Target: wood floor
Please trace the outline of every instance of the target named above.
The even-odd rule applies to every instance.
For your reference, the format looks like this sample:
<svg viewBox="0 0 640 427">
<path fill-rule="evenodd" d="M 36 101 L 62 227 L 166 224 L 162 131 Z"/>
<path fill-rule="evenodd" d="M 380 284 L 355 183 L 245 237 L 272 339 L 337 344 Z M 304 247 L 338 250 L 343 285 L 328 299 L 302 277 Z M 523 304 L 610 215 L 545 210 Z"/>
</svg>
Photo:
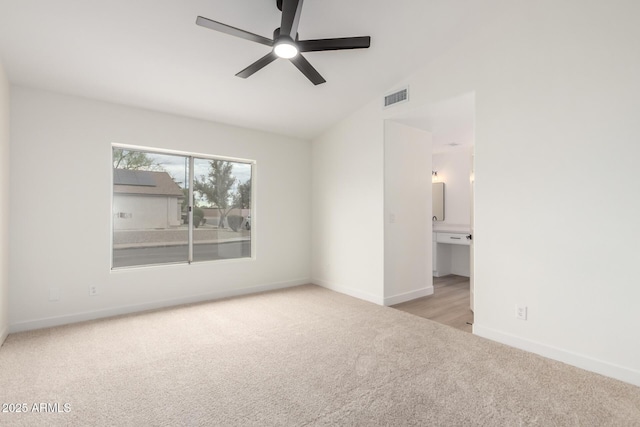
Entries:
<svg viewBox="0 0 640 427">
<path fill-rule="evenodd" d="M 473 323 L 473 313 L 470 309 L 470 283 L 468 277 L 453 275 L 441 277 L 433 277 L 434 289 L 435 294 L 392 306 L 394 308 L 422 317 L 468 332 L 472 332 L 472 327 L 469 323 Z"/>
</svg>

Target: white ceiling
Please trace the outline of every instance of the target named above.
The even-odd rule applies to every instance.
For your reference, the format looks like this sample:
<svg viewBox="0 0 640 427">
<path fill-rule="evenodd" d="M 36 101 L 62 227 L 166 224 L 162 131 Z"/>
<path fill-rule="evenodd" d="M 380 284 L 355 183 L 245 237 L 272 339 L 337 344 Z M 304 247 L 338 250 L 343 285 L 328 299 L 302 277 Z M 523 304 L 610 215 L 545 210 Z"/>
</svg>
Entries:
<svg viewBox="0 0 640 427">
<path fill-rule="evenodd" d="M 490 18 L 491 8 L 476 0 L 308 0 L 304 3 L 299 29 L 300 39 L 328 38 L 370 35 L 372 39 L 370 49 L 309 53 L 303 54 L 328 82 L 315 87 L 287 60 L 278 60 L 247 79 L 237 78 L 235 74 L 269 52 L 268 47 L 197 26 L 194 20 L 199 15 L 271 38 L 273 30 L 279 26 L 280 14 L 272 0 L 0 0 L 0 57 L 12 83 L 230 124 L 308 139 L 312 138 L 362 105 L 383 94 L 395 84 L 467 35 Z"/>
<path fill-rule="evenodd" d="M 394 118 L 394 120 L 430 132 L 432 137 L 433 152 L 441 152 L 474 145 L 475 141 L 475 93 L 469 93 L 435 103 L 421 106 Z"/>
</svg>

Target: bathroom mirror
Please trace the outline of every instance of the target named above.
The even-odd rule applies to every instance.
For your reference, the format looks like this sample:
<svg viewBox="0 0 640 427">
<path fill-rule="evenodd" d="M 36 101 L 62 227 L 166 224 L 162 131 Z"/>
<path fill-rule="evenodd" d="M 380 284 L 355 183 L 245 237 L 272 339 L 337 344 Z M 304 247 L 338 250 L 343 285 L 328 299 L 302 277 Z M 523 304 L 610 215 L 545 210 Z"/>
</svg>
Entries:
<svg viewBox="0 0 640 427">
<path fill-rule="evenodd" d="M 432 221 L 444 221 L 444 183 L 439 182 L 437 183 L 432 183 L 432 206 L 433 212 Z"/>
</svg>

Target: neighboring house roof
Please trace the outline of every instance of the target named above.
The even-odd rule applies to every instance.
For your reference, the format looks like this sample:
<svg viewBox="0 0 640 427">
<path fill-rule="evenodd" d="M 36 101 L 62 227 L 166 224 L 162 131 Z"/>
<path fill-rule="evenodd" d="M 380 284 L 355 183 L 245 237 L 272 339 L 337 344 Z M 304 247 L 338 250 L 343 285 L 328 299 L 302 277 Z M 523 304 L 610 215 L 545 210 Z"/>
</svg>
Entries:
<svg viewBox="0 0 640 427">
<path fill-rule="evenodd" d="M 144 171 L 136 170 L 114 169 L 114 181 L 113 192 L 120 194 L 154 195 L 169 196 L 184 198 L 183 190 L 175 182 L 167 172 Z"/>
</svg>

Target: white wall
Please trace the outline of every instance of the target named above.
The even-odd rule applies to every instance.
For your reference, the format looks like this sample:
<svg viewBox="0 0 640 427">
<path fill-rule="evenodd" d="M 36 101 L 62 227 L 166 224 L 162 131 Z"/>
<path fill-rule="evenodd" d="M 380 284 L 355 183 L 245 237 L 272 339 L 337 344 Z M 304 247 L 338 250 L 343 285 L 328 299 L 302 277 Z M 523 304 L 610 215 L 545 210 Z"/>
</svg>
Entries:
<svg viewBox="0 0 640 427">
<path fill-rule="evenodd" d="M 433 294 L 432 265 L 432 250 L 429 237 L 432 231 L 431 162 L 431 133 L 386 119 L 384 126 L 384 211 L 385 215 L 384 252 L 384 305 L 391 305 Z"/>
<path fill-rule="evenodd" d="M 380 105 L 372 103 L 347 118 L 312 143 L 312 278 L 314 283 L 363 299 L 380 304 L 384 303 L 383 268 L 384 251 L 383 242 L 384 225 L 383 217 L 383 124 L 376 115 Z"/>
<path fill-rule="evenodd" d="M 442 277 L 452 274 L 466 277 L 470 277 L 470 250 L 471 250 L 470 246 L 444 243 L 436 243 L 433 249 L 437 251 L 436 258 L 436 265 L 433 266 L 433 271 L 432 273 L 434 277 Z"/>
<path fill-rule="evenodd" d="M 178 198 L 174 196 L 155 196 L 128 194 L 115 194 L 113 198 L 113 229 L 117 230 L 168 229 L 180 226 L 182 222 L 181 207 L 183 198 L 178 204 Z M 123 217 L 119 217 L 120 212 L 131 216 Z"/>
<path fill-rule="evenodd" d="M 445 196 L 444 194 L 445 216 L 444 221 L 439 221 L 434 223 L 434 229 L 455 229 L 461 227 L 469 228 L 471 211 L 470 210 L 471 202 L 470 179 L 471 167 L 472 147 L 467 146 L 463 146 L 439 152 L 434 152 L 432 157 L 433 165 L 433 170 L 438 171 L 438 180 L 445 183 Z"/>
<path fill-rule="evenodd" d="M 534 2 L 514 1 L 496 10 L 496 18 L 485 29 L 433 61 L 424 70 L 394 87 L 410 84 L 411 102 L 396 107 L 397 112 L 474 91 L 476 96 L 475 181 L 475 333 L 640 385 L 640 342 L 636 328 L 640 321 L 640 287 L 635 266 L 639 264 L 640 212 L 637 160 L 640 156 L 637 121 L 640 95 L 640 53 L 638 49 L 640 5 L 637 1 L 543 0 Z M 370 104 L 313 143 L 313 152 L 357 153 L 359 159 L 377 159 L 381 151 L 380 128 L 384 114 Z M 347 199 L 353 209 L 363 200 L 369 206 L 382 205 L 382 191 L 366 191 L 380 181 L 381 167 L 376 163 L 358 173 L 358 184 L 344 189 L 336 199 L 332 191 L 338 184 L 317 185 L 324 193 L 323 205 Z M 368 268 L 380 259 L 354 265 L 347 259 L 334 258 L 335 268 L 343 271 L 343 286 L 359 291 L 383 275 Z M 382 236 L 373 233 L 369 239 L 354 240 L 349 234 L 332 233 L 327 239 L 335 248 L 348 244 L 355 253 L 383 247 Z M 322 178 L 318 171 L 330 171 L 330 155 L 314 160 L 314 180 Z M 528 321 L 515 319 L 515 304 L 528 305 Z M 321 228 L 330 227 L 323 216 L 313 224 Z M 314 234 L 314 244 L 325 244 L 324 237 Z M 352 129 L 348 134 L 338 129 Z"/>
<path fill-rule="evenodd" d="M 10 102 L 9 98 L 10 90 L 9 82 L 4 70 L 2 63 L 0 61 L 0 346 L 4 342 L 9 330 L 9 241 L 8 237 L 9 233 L 9 203 L 10 191 L 9 186 L 10 154 L 9 150 L 10 140 L 9 121 L 10 123 Z"/>
<path fill-rule="evenodd" d="M 16 331 L 161 306 L 306 283 L 310 280 L 310 144 L 305 141 L 202 121 L 18 87 L 12 87 L 11 212 L 11 330 Z M 256 160 L 255 207 L 252 217 L 256 248 L 256 259 L 235 260 L 110 271 L 111 143 L 129 144 Z M 49 302 L 49 287 L 59 287 L 60 301 Z M 88 285 L 98 285 L 99 296 L 89 297 Z"/>
</svg>

